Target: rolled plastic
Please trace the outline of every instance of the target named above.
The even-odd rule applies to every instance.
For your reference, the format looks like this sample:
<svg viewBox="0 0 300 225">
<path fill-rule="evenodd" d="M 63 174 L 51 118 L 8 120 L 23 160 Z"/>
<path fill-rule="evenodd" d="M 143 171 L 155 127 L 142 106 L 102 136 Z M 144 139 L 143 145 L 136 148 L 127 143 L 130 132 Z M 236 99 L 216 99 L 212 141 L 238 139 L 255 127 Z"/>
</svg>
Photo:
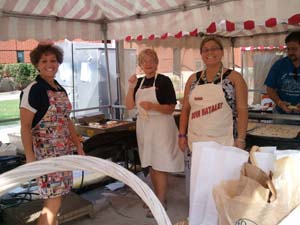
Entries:
<svg viewBox="0 0 300 225">
<path fill-rule="evenodd" d="M 92 171 L 101 173 L 123 182 L 134 190 L 139 196 L 148 206 L 158 224 L 159 225 L 171 225 L 171 222 L 164 208 L 156 196 L 147 184 L 145 183 L 130 171 L 115 163 L 103 159 L 90 156 L 69 155 L 67 156 L 62 156 L 54 158 L 50 158 L 26 164 L 9 171 L 0 175 L 0 196 L 23 183 L 36 178 L 42 175 L 58 171 L 68 171 L 77 170 Z"/>
</svg>

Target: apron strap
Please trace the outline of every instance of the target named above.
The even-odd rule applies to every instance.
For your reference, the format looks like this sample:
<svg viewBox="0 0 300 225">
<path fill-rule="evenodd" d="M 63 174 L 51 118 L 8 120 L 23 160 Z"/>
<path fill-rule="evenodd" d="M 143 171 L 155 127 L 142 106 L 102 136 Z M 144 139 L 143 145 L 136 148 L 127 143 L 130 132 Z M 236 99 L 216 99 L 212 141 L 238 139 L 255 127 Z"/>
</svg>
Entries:
<svg viewBox="0 0 300 225">
<path fill-rule="evenodd" d="M 216 80 L 213 82 L 214 84 L 219 83 L 219 79 L 221 84 L 222 82 L 222 80 L 226 78 L 226 77 L 230 75 L 230 73 L 234 70 L 228 69 L 229 70 L 225 71 L 224 75 L 222 70 L 222 73 L 221 78 Z M 203 83 L 205 82 L 201 83 L 201 76 L 203 72 L 204 71 L 199 71 L 198 73 L 197 71 L 196 78 L 196 83 L 199 84 L 205 84 Z"/>
<path fill-rule="evenodd" d="M 156 79 L 158 74 L 156 72 L 154 79 L 153 85 L 151 86 L 155 87 L 155 85 Z M 146 76 L 144 76 L 144 77 L 140 84 L 139 88 L 140 90 L 144 82 Z"/>
</svg>

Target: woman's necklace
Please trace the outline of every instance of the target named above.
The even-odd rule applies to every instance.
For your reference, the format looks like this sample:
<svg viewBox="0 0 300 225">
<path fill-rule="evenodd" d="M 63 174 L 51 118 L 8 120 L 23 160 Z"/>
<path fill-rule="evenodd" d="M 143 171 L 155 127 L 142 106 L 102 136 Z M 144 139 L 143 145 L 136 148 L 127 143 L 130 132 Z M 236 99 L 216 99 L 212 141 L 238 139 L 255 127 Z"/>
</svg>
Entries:
<svg viewBox="0 0 300 225">
<path fill-rule="evenodd" d="M 208 83 L 213 83 L 220 78 L 222 73 L 223 65 L 221 64 L 217 73 L 214 78 L 211 82 L 208 82 L 207 77 L 207 72 L 206 70 L 203 72 L 202 79 L 206 85 Z"/>
</svg>

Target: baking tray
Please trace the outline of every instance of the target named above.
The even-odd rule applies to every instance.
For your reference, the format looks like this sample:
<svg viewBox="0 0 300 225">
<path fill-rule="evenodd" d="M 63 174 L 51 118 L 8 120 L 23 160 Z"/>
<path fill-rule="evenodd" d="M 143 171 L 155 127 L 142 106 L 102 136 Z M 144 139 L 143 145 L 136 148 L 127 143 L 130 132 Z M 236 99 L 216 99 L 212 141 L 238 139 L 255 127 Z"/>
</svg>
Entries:
<svg viewBox="0 0 300 225">
<path fill-rule="evenodd" d="M 99 112 L 97 113 L 93 113 L 87 114 L 83 116 L 80 116 L 76 118 L 77 122 L 82 125 L 87 125 L 91 122 L 100 121 L 105 119 L 105 115 L 103 113 L 99 113 Z"/>
<path fill-rule="evenodd" d="M 290 149 L 299 150 L 300 152 L 300 139 L 298 138 L 288 138 L 272 137 L 262 136 L 247 134 L 246 139 L 246 148 L 249 149 L 254 145 L 261 146 L 259 147 L 266 146 L 276 146 L 278 150 L 286 150 Z"/>
<path fill-rule="evenodd" d="M 79 134 L 85 136 L 91 137 L 97 134 L 100 134 L 110 132 L 121 131 L 125 130 L 129 130 L 131 131 L 136 129 L 136 122 L 134 121 L 123 121 L 119 120 L 119 121 L 116 120 L 117 123 L 112 125 L 106 126 L 104 125 L 106 124 L 102 124 L 103 127 L 102 128 L 98 128 L 85 125 L 77 125 L 75 126 L 78 133 Z"/>
<path fill-rule="evenodd" d="M 291 125 L 268 124 L 266 123 L 249 123 L 247 132 L 246 141 L 247 148 L 251 148 L 253 145 L 262 146 L 276 146 L 278 150 L 284 150 L 291 149 L 300 150 L 300 139 L 299 134 L 300 128 L 299 126 Z"/>
</svg>

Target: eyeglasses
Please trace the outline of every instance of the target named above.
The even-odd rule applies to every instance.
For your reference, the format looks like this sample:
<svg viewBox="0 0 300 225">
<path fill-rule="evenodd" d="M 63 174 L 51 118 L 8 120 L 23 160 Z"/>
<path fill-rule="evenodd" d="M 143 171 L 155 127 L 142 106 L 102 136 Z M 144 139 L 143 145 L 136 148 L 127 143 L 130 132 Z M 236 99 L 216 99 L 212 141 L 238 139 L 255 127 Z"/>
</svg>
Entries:
<svg viewBox="0 0 300 225">
<path fill-rule="evenodd" d="M 288 52 L 295 52 L 299 49 L 296 47 L 287 47 L 286 50 Z"/>
<path fill-rule="evenodd" d="M 206 48 L 202 49 L 202 53 L 206 53 L 210 52 L 214 53 L 222 49 L 219 47 L 214 47 L 212 48 L 208 49 L 210 48 Z"/>
</svg>

